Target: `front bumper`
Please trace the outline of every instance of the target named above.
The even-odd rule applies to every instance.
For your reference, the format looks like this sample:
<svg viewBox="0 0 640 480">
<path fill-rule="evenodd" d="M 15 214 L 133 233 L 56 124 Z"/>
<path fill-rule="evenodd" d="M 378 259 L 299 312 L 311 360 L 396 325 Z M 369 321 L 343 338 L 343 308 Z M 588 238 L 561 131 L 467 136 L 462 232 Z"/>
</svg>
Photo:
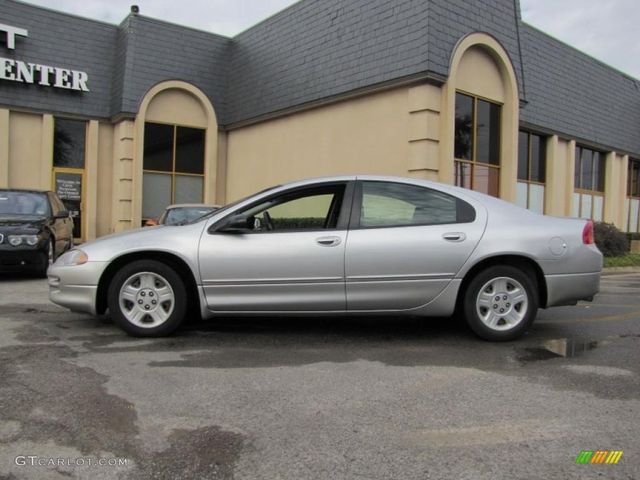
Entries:
<svg viewBox="0 0 640 480">
<path fill-rule="evenodd" d="M 9 246 L 5 247 L 3 246 L 0 250 L 0 272 L 42 271 L 48 263 L 48 254 L 42 247 L 38 246 L 29 247 L 25 246 L 13 247 Z"/>
<path fill-rule="evenodd" d="M 592 273 L 549 275 L 545 276 L 547 287 L 547 303 L 546 307 L 569 305 L 575 305 L 578 301 L 583 300 L 591 301 L 599 291 L 601 272 L 592 272 Z"/>
<path fill-rule="evenodd" d="M 107 265 L 107 262 L 88 262 L 82 265 L 72 266 L 60 266 L 55 264 L 50 267 L 48 272 L 49 292 L 50 300 L 54 303 L 67 308 L 73 311 L 87 313 L 96 315 L 96 304 L 99 280 L 103 272 Z"/>
</svg>

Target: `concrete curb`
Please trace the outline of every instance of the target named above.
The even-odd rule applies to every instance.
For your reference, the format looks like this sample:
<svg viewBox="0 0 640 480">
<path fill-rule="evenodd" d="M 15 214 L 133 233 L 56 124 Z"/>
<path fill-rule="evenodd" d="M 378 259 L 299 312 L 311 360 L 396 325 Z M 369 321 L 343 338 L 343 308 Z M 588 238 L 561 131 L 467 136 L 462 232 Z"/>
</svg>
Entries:
<svg viewBox="0 0 640 480">
<path fill-rule="evenodd" d="M 634 266 L 629 267 L 611 267 L 603 268 L 602 273 L 604 275 L 610 275 L 627 274 L 640 273 L 640 267 Z"/>
</svg>

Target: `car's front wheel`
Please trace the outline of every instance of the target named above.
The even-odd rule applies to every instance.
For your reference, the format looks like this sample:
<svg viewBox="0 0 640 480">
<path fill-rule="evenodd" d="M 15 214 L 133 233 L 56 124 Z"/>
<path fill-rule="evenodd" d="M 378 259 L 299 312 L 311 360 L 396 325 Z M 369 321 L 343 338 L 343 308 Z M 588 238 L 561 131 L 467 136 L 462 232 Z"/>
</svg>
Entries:
<svg viewBox="0 0 640 480">
<path fill-rule="evenodd" d="M 164 263 L 154 260 L 138 260 L 123 267 L 117 272 L 111 282 L 108 292 L 108 305 L 112 318 L 130 335 L 141 337 L 156 337 L 170 335 L 180 326 L 184 319 L 186 311 L 186 289 L 184 283 L 174 269 Z"/>
<path fill-rule="evenodd" d="M 538 297 L 535 281 L 527 273 L 515 267 L 504 265 L 488 267 L 473 278 L 466 289 L 463 301 L 465 319 L 472 330 L 483 339 L 493 341 L 505 341 L 512 340 L 522 335 L 530 326 L 534 320 L 538 309 Z"/>
<path fill-rule="evenodd" d="M 48 241 L 47 244 L 42 266 L 40 267 L 38 272 L 38 276 L 43 278 L 47 278 L 47 273 L 49 268 L 55 260 L 55 242 L 52 236 Z"/>
</svg>

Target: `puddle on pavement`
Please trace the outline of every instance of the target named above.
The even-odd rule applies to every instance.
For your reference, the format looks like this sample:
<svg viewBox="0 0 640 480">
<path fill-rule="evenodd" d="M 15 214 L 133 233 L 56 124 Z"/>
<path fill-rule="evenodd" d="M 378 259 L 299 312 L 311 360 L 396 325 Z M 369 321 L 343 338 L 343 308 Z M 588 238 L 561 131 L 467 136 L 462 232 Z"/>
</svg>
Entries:
<svg viewBox="0 0 640 480">
<path fill-rule="evenodd" d="M 609 342 L 603 341 L 591 340 L 575 338 L 564 338 L 560 339 L 554 339 L 545 341 L 538 347 L 531 347 L 523 349 L 523 353 L 517 358 L 524 362 L 540 360 L 546 360 L 556 358 L 571 358 L 581 356 L 590 351 L 607 344 Z"/>
</svg>

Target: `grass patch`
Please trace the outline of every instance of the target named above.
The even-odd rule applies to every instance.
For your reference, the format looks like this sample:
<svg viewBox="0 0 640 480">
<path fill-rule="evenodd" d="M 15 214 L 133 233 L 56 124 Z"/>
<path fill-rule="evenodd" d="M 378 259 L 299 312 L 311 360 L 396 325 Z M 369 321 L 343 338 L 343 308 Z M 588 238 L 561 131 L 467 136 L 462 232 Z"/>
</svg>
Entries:
<svg viewBox="0 0 640 480">
<path fill-rule="evenodd" d="M 640 266 L 640 253 L 630 253 L 623 256 L 615 257 L 604 257 L 604 267 L 625 267 Z"/>
</svg>

